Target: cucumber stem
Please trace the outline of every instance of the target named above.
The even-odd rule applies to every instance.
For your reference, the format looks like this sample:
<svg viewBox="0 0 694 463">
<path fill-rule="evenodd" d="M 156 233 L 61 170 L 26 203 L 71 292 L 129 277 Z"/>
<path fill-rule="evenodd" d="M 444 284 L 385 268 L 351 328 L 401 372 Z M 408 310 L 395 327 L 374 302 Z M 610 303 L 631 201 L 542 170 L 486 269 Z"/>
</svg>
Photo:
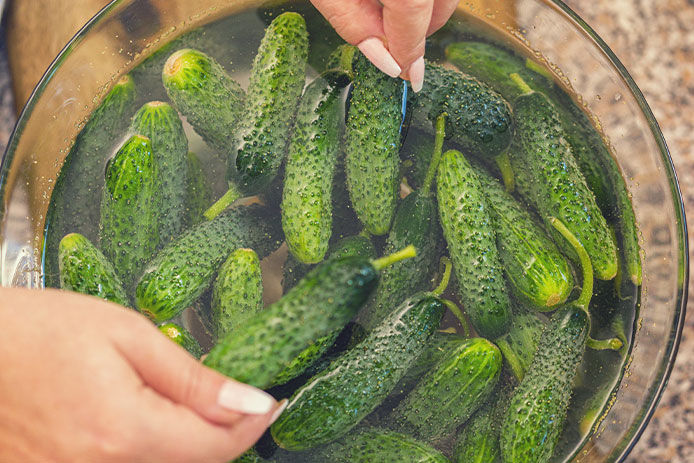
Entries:
<svg viewBox="0 0 694 463">
<path fill-rule="evenodd" d="M 409 245 L 401 250 L 386 256 L 371 261 L 372 266 L 378 271 L 382 270 L 382 269 L 405 259 L 414 257 L 417 255 L 415 247 L 413 245 Z"/>
<path fill-rule="evenodd" d="M 442 151 L 445 134 L 445 125 L 447 114 L 444 112 L 438 116 L 435 126 L 436 134 L 433 154 L 422 187 L 423 193 L 428 194 L 431 190 L 434 178 L 436 177 L 436 172 L 442 156 Z"/>
<path fill-rule="evenodd" d="M 552 225 L 573 247 L 578 255 L 581 264 L 583 276 L 583 286 L 580 294 L 578 298 L 574 303 L 587 311 L 588 306 L 592 297 L 593 289 L 593 268 L 589 257 L 584 247 L 571 231 L 569 231 L 563 223 L 558 219 L 550 216 L 549 220 Z"/>
<path fill-rule="evenodd" d="M 440 296 L 446 289 L 450 281 L 452 266 L 450 259 L 444 256 L 440 260 L 439 270 L 443 269 L 442 276 L 440 282 L 436 288 L 430 292 L 436 296 Z"/>
<path fill-rule="evenodd" d="M 587 347 L 588 347 L 594 350 L 608 350 L 619 351 L 624 344 L 619 338 L 613 338 L 602 340 L 597 340 L 589 337 L 587 340 Z"/>
<path fill-rule="evenodd" d="M 343 46 L 341 50 L 339 62 L 340 70 L 344 72 L 352 81 L 354 77 L 353 66 L 354 55 L 356 51 L 356 47 L 352 46 Z"/>
<path fill-rule="evenodd" d="M 447 299 L 441 299 L 441 301 L 456 317 L 460 322 L 463 328 L 464 336 L 469 339 L 470 336 L 470 331 L 468 323 L 459 307 L 453 302 Z"/>
<path fill-rule="evenodd" d="M 499 348 L 502 352 L 504 358 L 507 362 L 514 376 L 520 384 L 524 376 L 525 372 L 523 367 L 518 357 L 511 347 L 506 338 L 506 334 L 500 338 L 498 338 L 495 342 Z"/>
<path fill-rule="evenodd" d="M 522 77 L 517 73 L 513 73 L 509 74 L 509 76 L 512 81 L 513 81 L 520 90 L 524 94 L 532 93 L 533 92 L 532 88 L 528 86 L 528 85 Z"/>
<path fill-rule="evenodd" d="M 546 68 L 540 64 L 529 58 L 526 58 L 525 65 L 526 68 L 539 74 L 551 81 L 553 80 L 553 76 L 551 72 Z"/>
<path fill-rule="evenodd" d="M 507 192 L 513 192 L 515 188 L 515 177 L 507 151 L 504 152 L 495 157 L 495 161 L 501 173 L 504 185 Z"/>
<path fill-rule="evenodd" d="M 624 326 L 624 322 L 622 318 L 617 315 L 613 321 L 612 320 L 611 326 L 612 330 L 616 333 L 616 338 L 622 342 L 623 348 L 626 348 L 627 340 L 625 331 Z"/>
<path fill-rule="evenodd" d="M 208 220 L 212 220 L 225 210 L 229 206 L 233 203 L 238 199 L 242 197 L 242 194 L 233 183 L 230 183 L 228 191 L 216 202 L 209 208 L 204 212 L 203 216 Z"/>
</svg>

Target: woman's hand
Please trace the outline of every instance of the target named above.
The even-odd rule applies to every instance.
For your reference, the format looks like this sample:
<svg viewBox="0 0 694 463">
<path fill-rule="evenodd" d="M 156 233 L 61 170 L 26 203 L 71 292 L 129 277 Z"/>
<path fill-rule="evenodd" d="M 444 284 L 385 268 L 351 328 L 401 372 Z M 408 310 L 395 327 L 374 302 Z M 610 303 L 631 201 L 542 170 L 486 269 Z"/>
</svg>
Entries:
<svg viewBox="0 0 694 463">
<path fill-rule="evenodd" d="M 121 462 L 225 462 L 241 454 L 257 440 L 284 406 L 262 391 L 233 381 L 205 367 L 164 336 L 147 320 L 135 312 L 94 298 L 52 290 L 1 289 L 0 297 L 0 461 Z"/>
<path fill-rule="evenodd" d="M 314 5 L 332 25 L 341 37 L 350 44 L 357 45 L 364 55 L 385 73 L 393 77 L 400 76 L 411 81 L 412 87 L 415 92 L 419 91 L 422 87 L 424 75 L 424 57 L 426 37 L 432 34 L 447 22 L 458 4 L 456 0 L 311 0 Z"/>
</svg>

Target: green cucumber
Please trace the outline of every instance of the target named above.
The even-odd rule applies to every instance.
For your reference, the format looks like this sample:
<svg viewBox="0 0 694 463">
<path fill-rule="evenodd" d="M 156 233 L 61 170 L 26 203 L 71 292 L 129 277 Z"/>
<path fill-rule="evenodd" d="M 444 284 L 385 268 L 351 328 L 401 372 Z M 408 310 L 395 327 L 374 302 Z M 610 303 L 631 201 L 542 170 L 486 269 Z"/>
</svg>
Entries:
<svg viewBox="0 0 694 463">
<path fill-rule="evenodd" d="M 386 398 L 424 348 L 426 342 L 439 325 L 444 309 L 443 303 L 437 298 L 427 293 L 420 293 L 404 302 L 393 312 L 359 344 L 333 361 L 328 368 L 312 378 L 293 395 L 286 410 L 271 427 L 272 436 L 280 447 L 290 450 L 308 449 L 338 439 L 354 427 Z"/>
<path fill-rule="evenodd" d="M 494 414 L 494 408 L 487 404 L 475 413 L 468 421 L 460 433 L 455 446 L 453 454 L 453 461 L 456 463 L 501 463 L 499 443 L 499 431 Z"/>
<path fill-rule="evenodd" d="M 188 141 L 184 132 L 181 120 L 176 111 L 167 103 L 153 101 L 144 104 L 137 112 L 133 118 L 130 128 L 131 133 L 142 135 L 150 139 L 152 144 L 154 161 L 157 165 L 159 180 L 159 187 L 155 194 L 161 198 L 161 206 L 159 222 L 160 245 L 167 243 L 180 234 L 184 224 L 186 209 L 186 187 L 188 176 Z"/>
<path fill-rule="evenodd" d="M 112 265 L 104 255 L 83 235 L 76 233 L 69 233 L 59 243 L 58 256 L 60 275 L 60 287 L 63 289 L 93 296 L 128 307 L 131 305 L 121 282 Z"/>
<path fill-rule="evenodd" d="M 523 378 L 531 363 L 537 347 L 538 342 L 546 324 L 546 322 L 533 313 L 528 312 L 524 313 L 517 310 L 513 317 L 511 326 L 508 333 L 495 340 L 515 378 L 520 382 Z"/>
<path fill-rule="evenodd" d="M 139 135 L 133 135 L 120 148 L 107 165 L 101 204 L 101 213 L 99 241 L 101 249 L 106 257 L 112 262 L 117 273 L 127 289 L 142 274 L 146 265 L 160 243 L 160 213 L 162 209 L 161 198 L 158 194 L 160 175 L 154 156 L 150 139 Z"/>
<path fill-rule="evenodd" d="M 98 241 L 100 211 L 98 207 L 93 207 L 93 198 L 100 197 L 104 183 L 104 167 L 112 152 L 113 147 L 121 140 L 128 126 L 129 120 L 134 111 L 136 89 L 132 79 L 128 74 L 117 81 L 77 136 L 74 143 L 63 164 L 55 187 L 52 193 L 50 205 L 48 209 L 46 239 L 44 246 L 46 259 L 45 266 L 46 287 L 59 287 L 58 250 L 59 243 L 66 234 L 73 232 L 79 232 L 92 242 Z"/>
<path fill-rule="evenodd" d="M 457 334 L 441 331 L 437 331 L 427 344 L 422 354 L 418 356 L 414 363 L 403 377 L 400 384 L 402 387 L 395 388 L 399 391 L 402 390 L 409 392 L 421 378 L 454 349 L 458 348 L 462 343 L 466 341 L 466 338 Z"/>
<path fill-rule="evenodd" d="M 442 453 L 426 444 L 399 433 L 387 430 L 373 429 L 366 429 L 344 439 L 334 452 L 331 452 L 329 461 L 337 463 L 447 463 L 450 462 Z"/>
<path fill-rule="evenodd" d="M 170 56 L 166 62 L 162 74 L 163 84 L 174 107 L 181 113 L 208 145 L 226 158 L 230 156 L 234 133 L 241 116 L 245 95 L 240 85 L 226 73 L 222 66 L 211 57 L 200 51 L 186 48 L 177 51 Z"/>
<path fill-rule="evenodd" d="M 279 246 L 281 233 L 276 222 L 263 220 L 261 207 L 249 206 L 233 208 L 219 215 L 213 220 L 204 222 L 192 228 L 162 249 L 148 266 L 136 289 L 136 305 L 141 311 L 157 322 L 165 321 L 177 315 L 196 300 L 211 284 L 215 273 L 223 261 L 228 257 L 232 250 L 242 247 L 247 247 L 255 250 L 261 258 L 267 256 Z"/>
<path fill-rule="evenodd" d="M 399 180 L 399 165 L 400 129 L 402 121 L 402 102 L 403 86 L 401 80 L 391 78 L 380 71 L 361 54 L 356 59 L 352 92 L 346 124 L 344 144 L 345 156 L 345 168 L 350 197 L 355 212 L 368 231 L 375 235 L 383 235 L 389 230 L 395 212 Z"/>
<path fill-rule="evenodd" d="M 498 182 L 482 169 L 476 169 L 476 173 L 482 187 L 495 226 L 498 251 L 508 279 L 515 296 L 541 311 L 547 311 L 566 301 L 573 287 L 573 278 L 569 264 L 557 247 L 532 215 L 515 200 Z"/>
<path fill-rule="evenodd" d="M 252 66 L 243 115 L 235 134 L 232 155 L 229 159 L 227 176 L 227 180 L 237 179 L 242 190 L 252 193 L 259 192 L 274 179 L 284 158 L 292 120 L 296 112 L 306 76 L 305 72 L 308 52 L 308 39 L 305 22 L 302 16 L 296 13 L 288 12 L 277 16 L 267 28 Z"/>
<path fill-rule="evenodd" d="M 215 335 L 219 338 L 226 336 L 263 308 L 263 290 L 260 260 L 252 249 L 240 248 L 233 251 L 221 267 L 213 286 L 212 307 L 212 319 Z"/>
<path fill-rule="evenodd" d="M 159 329 L 162 333 L 178 345 L 182 347 L 198 360 L 203 352 L 201 347 L 197 340 L 184 328 L 174 323 L 167 323 L 160 326 Z"/>
<path fill-rule="evenodd" d="M 246 452 L 233 461 L 232 463 L 262 463 L 268 460 L 262 459 L 254 449 L 251 449 Z"/>
<path fill-rule="evenodd" d="M 261 388 L 267 388 L 292 360 L 319 338 L 333 332 L 346 324 L 366 300 L 377 282 L 379 269 L 383 266 L 412 255 L 405 253 L 393 255 L 374 261 L 360 257 L 348 257 L 326 261 L 316 267 L 291 290 L 279 300 L 250 318 L 240 327 L 219 341 L 205 360 L 205 364 L 239 381 Z"/>
<path fill-rule="evenodd" d="M 342 89 L 347 82 L 338 75 L 325 75 L 315 79 L 305 90 L 300 102 L 292 136 L 289 145 L 281 207 L 282 224 L 289 249 L 298 260 L 305 263 L 316 263 L 322 260 L 327 251 L 332 229 L 332 186 L 339 149 L 340 137 L 339 123 L 341 102 L 339 97 Z"/>
<path fill-rule="evenodd" d="M 190 151 L 187 156 L 187 169 L 188 175 L 186 185 L 186 213 L 185 224 L 189 227 L 198 224 L 204 220 L 203 214 L 211 204 L 212 200 L 212 191 L 203 171 L 198 156 Z"/>
<path fill-rule="evenodd" d="M 496 244 L 496 235 L 488 206 L 480 182 L 470 164 L 460 152 L 453 150 L 445 152 L 439 165 L 437 181 L 437 194 L 440 218 L 458 284 L 459 296 L 474 327 L 483 337 L 496 338 L 508 331 L 511 317 L 510 301 L 506 289 L 502 266 Z"/>
<path fill-rule="evenodd" d="M 483 338 L 474 338 L 466 341 L 448 352 L 446 356 L 430 371 L 421 379 L 417 385 L 398 406 L 392 413 L 392 418 L 400 430 L 426 441 L 437 441 L 448 435 L 460 425 L 468 420 L 478 407 L 488 399 L 497 385 L 502 365 L 502 354 L 495 345 Z"/>
</svg>

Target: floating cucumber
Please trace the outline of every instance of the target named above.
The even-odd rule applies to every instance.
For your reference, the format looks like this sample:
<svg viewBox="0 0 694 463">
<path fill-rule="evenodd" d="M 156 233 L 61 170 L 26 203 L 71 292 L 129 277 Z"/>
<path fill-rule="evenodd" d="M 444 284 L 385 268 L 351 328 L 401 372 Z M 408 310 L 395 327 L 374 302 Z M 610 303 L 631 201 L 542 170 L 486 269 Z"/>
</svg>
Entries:
<svg viewBox="0 0 694 463">
<path fill-rule="evenodd" d="M 342 445 L 336 446 L 335 451 L 329 453 L 330 458 L 328 461 L 339 463 L 446 463 L 450 462 L 442 453 L 426 444 L 407 436 L 393 431 L 376 429 L 367 429 L 349 436 L 343 440 Z"/>
<path fill-rule="evenodd" d="M 188 174 L 186 186 L 186 218 L 185 222 L 188 227 L 198 224 L 204 220 L 203 214 L 211 203 L 212 193 L 211 189 L 203 171 L 198 156 L 190 151 L 187 156 L 187 164 Z"/>
<path fill-rule="evenodd" d="M 513 316 L 511 326 L 508 332 L 501 337 L 496 339 L 495 342 L 503 354 L 504 358 L 519 383 L 523 378 L 531 363 L 537 347 L 538 342 L 547 322 L 533 313 L 516 310 Z"/>
<path fill-rule="evenodd" d="M 167 323 L 159 326 L 159 329 L 163 334 L 190 353 L 193 356 L 198 359 L 200 358 L 203 352 L 201 347 L 197 340 L 184 328 L 174 323 Z"/>
</svg>

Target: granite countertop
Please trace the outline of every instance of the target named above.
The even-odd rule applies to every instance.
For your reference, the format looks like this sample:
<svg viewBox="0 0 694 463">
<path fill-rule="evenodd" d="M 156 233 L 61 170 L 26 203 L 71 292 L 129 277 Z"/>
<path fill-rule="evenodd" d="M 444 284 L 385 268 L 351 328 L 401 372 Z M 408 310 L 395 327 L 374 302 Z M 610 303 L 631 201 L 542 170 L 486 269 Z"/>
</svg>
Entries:
<svg viewBox="0 0 694 463">
<path fill-rule="evenodd" d="M 678 174 L 686 209 L 694 214 L 694 112 L 694 12 L 694 0 L 563 0 L 586 20 L 608 44 L 625 65 L 644 94 L 658 121 L 666 139 Z M 682 463 L 694 462 L 694 376 L 694 300 L 693 283 L 691 278 L 687 319 L 676 363 L 667 388 L 647 429 L 628 458 L 628 462 L 659 462 Z M 4 150 L 15 120 L 9 77 L 4 38 L 0 38 L 0 153 Z M 692 231 L 690 227 L 690 242 L 694 243 Z"/>
</svg>

